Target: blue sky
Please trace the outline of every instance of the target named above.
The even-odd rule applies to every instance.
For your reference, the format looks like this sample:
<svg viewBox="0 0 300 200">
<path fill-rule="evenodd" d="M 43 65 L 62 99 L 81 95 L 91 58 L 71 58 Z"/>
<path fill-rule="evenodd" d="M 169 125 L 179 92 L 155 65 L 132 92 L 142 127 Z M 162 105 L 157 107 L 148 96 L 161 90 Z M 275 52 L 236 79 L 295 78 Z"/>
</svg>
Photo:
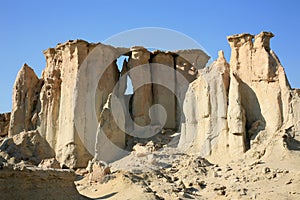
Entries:
<svg viewBox="0 0 300 200">
<path fill-rule="evenodd" d="M 256 34 L 262 31 L 271 31 L 276 35 L 271 41 L 271 47 L 278 56 L 286 71 L 292 87 L 300 88 L 299 70 L 300 66 L 300 40 L 298 36 L 300 29 L 299 1 L 221 1 L 161 1 L 156 0 L 148 1 L 61 1 L 16 1 L 0 0 L 0 63 L 1 67 L 0 80 L 0 112 L 6 112 L 11 110 L 11 97 L 14 80 L 20 67 L 25 63 L 31 66 L 40 77 L 45 61 L 42 51 L 59 43 L 78 38 L 93 42 L 101 42 L 113 35 L 131 29 L 145 27 L 160 27 L 172 29 L 183 33 L 194 39 L 203 46 L 212 57 L 216 59 L 218 50 L 223 49 L 228 59 L 230 54 L 230 49 L 226 39 L 228 35 L 245 32 Z"/>
</svg>

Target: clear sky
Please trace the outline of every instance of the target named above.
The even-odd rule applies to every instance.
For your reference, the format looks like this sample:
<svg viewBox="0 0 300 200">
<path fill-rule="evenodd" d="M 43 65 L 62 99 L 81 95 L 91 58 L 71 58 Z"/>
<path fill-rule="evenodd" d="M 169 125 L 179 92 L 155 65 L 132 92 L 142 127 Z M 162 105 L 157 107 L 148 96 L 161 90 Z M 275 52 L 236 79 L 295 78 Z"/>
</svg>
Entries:
<svg viewBox="0 0 300 200">
<path fill-rule="evenodd" d="M 0 0 L 0 65 L 1 69 L 0 76 L 0 112 L 6 112 L 11 110 L 11 99 L 13 84 L 18 71 L 24 63 L 30 65 L 39 77 L 45 65 L 45 60 L 42 51 L 59 43 L 78 38 L 93 42 L 100 42 L 117 33 L 131 29 L 145 27 L 160 27 L 172 29 L 183 33 L 194 39 L 203 46 L 212 57 L 216 59 L 218 50 L 223 49 L 228 59 L 230 55 L 230 49 L 226 39 L 228 35 L 245 32 L 256 34 L 262 31 L 271 31 L 276 35 L 271 41 L 271 47 L 278 56 L 286 71 L 292 87 L 300 88 L 299 70 L 300 66 L 300 39 L 298 35 L 300 31 L 300 1 L 265 1 L 261 0 L 243 1 L 203 1 L 199 0 L 189 1 L 168 1 L 158 0 L 144 1 L 140 0 L 120 1 L 88 1 L 60 1 L 56 0 L 46 1 L 30 1 Z"/>
</svg>

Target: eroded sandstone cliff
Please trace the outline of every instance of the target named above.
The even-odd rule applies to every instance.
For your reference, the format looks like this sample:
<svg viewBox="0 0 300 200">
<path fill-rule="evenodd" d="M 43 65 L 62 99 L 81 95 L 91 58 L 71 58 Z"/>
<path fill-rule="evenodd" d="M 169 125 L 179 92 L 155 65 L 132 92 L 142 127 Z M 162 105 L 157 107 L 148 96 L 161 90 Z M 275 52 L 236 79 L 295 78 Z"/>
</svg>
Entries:
<svg viewBox="0 0 300 200">
<path fill-rule="evenodd" d="M 274 34 L 267 32 L 256 35 L 244 34 L 229 36 L 228 40 L 232 50 L 229 64 L 220 50 L 218 59 L 209 66 L 205 67 L 209 57 L 201 50 L 181 50 L 173 52 L 149 51 L 143 47 L 122 48 L 101 44 L 94 44 L 81 40 L 69 41 L 44 51 L 46 59 L 46 66 L 41 78 L 37 77 L 33 70 L 25 64 L 18 74 L 13 91 L 13 105 L 10 122 L 9 136 L 13 137 L 24 131 L 36 130 L 49 144 L 61 166 L 71 168 L 85 167 L 95 153 L 96 159 L 111 162 L 122 156 L 130 138 L 152 136 L 163 129 L 170 129 L 181 132 L 178 148 L 190 153 L 209 157 L 213 160 L 222 156 L 228 159 L 238 157 L 248 150 L 260 145 L 264 141 L 270 141 L 274 135 L 281 135 L 286 143 L 298 137 L 300 115 L 297 111 L 300 107 L 299 91 L 291 89 L 283 69 L 277 57 L 270 47 L 270 40 Z M 132 79 L 133 94 L 125 94 L 128 78 Z M 118 66 L 117 59 L 122 56 L 126 56 L 122 66 Z"/>
<path fill-rule="evenodd" d="M 204 68 L 209 58 L 202 50 L 182 50 L 175 52 L 163 52 L 157 51 L 151 52 L 142 47 L 121 48 L 100 44 L 93 44 L 80 40 L 66 42 L 44 51 L 46 59 L 46 67 L 40 80 L 29 66 L 24 65 L 17 76 L 13 92 L 13 105 L 9 136 L 11 137 L 23 131 L 38 130 L 39 134 L 46 140 L 54 151 L 56 159 L 60 162 L 61 166 L 71 168 L 84 167 L 96 152 L 96 157 L 110 162 L 120 157 L 118 147 L 122 151 L 126 146 L 126 136 L 125 132 L 135 136 L 144 132 L 143 126 L 149 127 L 154 126 L 160 130 L 166 128 L 178 130 L 182 115 L 181 105 L 189 83 L 195 79 L 198 73 L 197 69 Z M 149 110 L 155 104 L 160 104 L 164 107 L 167 114 L 166 119 L 154 108 L 152 118 L 149 114 Z M 113 115 L 111 99 L 115 99 L 123 106 L 119 108 L 127 111 L 118 110 L 117 117 Z M 134 92 L 132 96 L 125 95 L 127 78 L 131 78 Z M 129 57 L 123 63 L 122 69 L 117 67 L 117 58 L 124 55 Z M 155 133 L 154 129 L 148 128 L 150 135 Z M 163 71 L 164 66 L 168 67 L 170 71 Z M 90 117 L 95 112 L 96 118 Z M 164 85 L 171 85 L 165 89 Z M 167 123 L 161 123 L 165 119 Z M 154 67 L 155 63 L 160 65 Z M 176 91 L 179 95 L 175 95 Z"/>
<path fill-rule="evenodd" d="M 226 160 L 239 157 L 247 150 L 259 146 L 265 146 L 262 148 L 267 148 L 268 144 L 278 136 L 287 134 L 287 129 L 292 129 L 293 135 L 285 137 L 295 137 L 295 133 L 299 132 L 299 117 L 294 115 L 297 98 L 297 92 L 290 87 L 283 68 L 274 52 L 270 49 L 270 40 L 274 35 L 269 32 L 263 32 L 255 36 L 248 34 L 240 34 L 227 37 L 232 50 L 229 65 L 225 60 L 221 52 L 219 58 L 209 67 L 200 71 L 199 76 L 195 81 L 191 83 L 187 92 L 184 104 L 184 110 L 185 120 L 182 125 L 182 129 L 179 147 L 185 149 L 190 152 L 210 157 L 211 160 L 219 160 L 224 156 Z"/>
</svg>

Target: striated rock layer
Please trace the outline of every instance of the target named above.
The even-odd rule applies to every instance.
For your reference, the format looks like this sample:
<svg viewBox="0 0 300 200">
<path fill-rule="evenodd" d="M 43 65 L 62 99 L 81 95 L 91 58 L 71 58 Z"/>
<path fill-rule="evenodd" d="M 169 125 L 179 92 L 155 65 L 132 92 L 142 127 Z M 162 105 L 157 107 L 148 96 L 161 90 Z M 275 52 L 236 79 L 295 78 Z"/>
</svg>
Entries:
<svg viewBox="0 0 300 200">
<path fill-rule="evenodd" d="M 1 199 L 53 199 L 57 200 L 61 199 L 80 200 L 89 199 L 79 194 L 75 186 L 74 182 L 75 178 L 75 174 L 73 171 L 64 169 L 43 169 L 35 167 L 29 166 L 18 166 L 6 166 L 0 169 L 0 183 Z"/>
</svg>

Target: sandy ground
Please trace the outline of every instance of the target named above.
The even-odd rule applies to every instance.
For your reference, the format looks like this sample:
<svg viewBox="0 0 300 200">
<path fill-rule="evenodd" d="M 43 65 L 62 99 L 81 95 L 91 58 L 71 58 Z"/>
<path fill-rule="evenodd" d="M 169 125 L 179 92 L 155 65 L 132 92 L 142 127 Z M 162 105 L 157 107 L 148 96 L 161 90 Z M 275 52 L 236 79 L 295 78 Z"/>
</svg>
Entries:
<svg viewBox="0 0 300 200">
<path fill-rule="evenodd" d="M 110 164 L 111 174 L 103 176 L 99 181 L 90 182 L 88 174 L 79 180 L 75 182 L 78 190 L 82 195 L 95 199 L 271 199 L 300 199 L 300 151 L 288 151 L 282 148 L 277 149 L 275 144 L 272 148 L 268 148 L 268 154 L 259 159 L 252 156 L 254 153 L 250 151 L 239 159 L 233 160 L 222 165 L 211 163 L 205 159 L 195 156 L 187 155 L 174 148 L 164 148 L 163 150 L 144 152 L 143 153 L 133 152 L 128 156 L 114 163 Z"/>
</svg>

